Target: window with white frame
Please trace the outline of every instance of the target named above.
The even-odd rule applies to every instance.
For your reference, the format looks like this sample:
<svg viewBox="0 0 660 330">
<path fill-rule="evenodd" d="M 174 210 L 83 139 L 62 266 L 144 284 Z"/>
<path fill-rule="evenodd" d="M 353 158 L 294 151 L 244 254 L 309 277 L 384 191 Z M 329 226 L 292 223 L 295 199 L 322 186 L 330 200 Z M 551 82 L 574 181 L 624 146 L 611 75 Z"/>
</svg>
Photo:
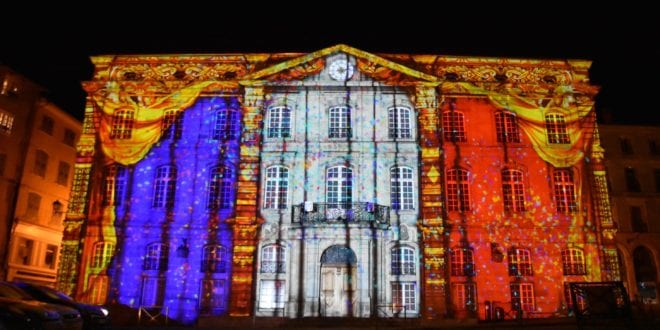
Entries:
<svg viewBox="0 0 660 330">
<path fill-rule="evenodd" d="M 573 178 L 573 171 L 570 169 L 554 169 L 553 174 L 554 188 L 557 212 L 568 213 L 573 212 L 577 210 L 577 207 L 575 191 L 575 184 Z"/>
<path fill-rule="evenodd" d="M 496 132 L 497 136 L 497 141 L 502 143 L 509 142 L 520 143 L 520 136 L 516 117 L 513 113 L 506 111 L 499 111 L 495 113 Z"/>
<path fill-rule="evenodd" d="M 132 136 L 132 131 L 134 127 L 134 118 L 135 112 L 132 110 L 117 110 L 113 115 L 110 136 L 111 139 L 130 139 Z"/>
<path fill-rule="evenodd" d="M 329 209 L 337 208 L 346 209 L 350 209 L 352 206 L 352 169 L 345 166 L 336 166 L 328 169 L 326 179 L 326 200 Z"/>
<path fill-rule="evenodd" d="M 352 136 L 351 121 L 351 111 L 350 107 L 346 106 L 336 106 L 329 109 L 329 138 L 349 138 Z"/>
<path fill-rule="evenodd" d="M 570 137 L 567 130 L 567 127 L 564 115 L 556 113 L 552 114 L 547 114 L 545 117 L 546 131 L 549 144 L 570 144 Z"/>
<path fill-rule="evenodd" d="M 285 280 L 261 280 L 260 286 L 259 299 L 259 309 L 269 309 L 284 308 L 285 302 Z"/>
<path fill-rule="evenodd" d="M 451 276 L 474 276 L 474 265 L 473 252 L 470 248 L 466 248 L 456 247 L 451 250 L 450 255 Z"/>
<path fill-rule="evenodd" d="M 154 270 L 163 271 L 167 270 L 168 264 L 168 260 L 169 246 L 165 244 L 159 243 L 152 243 L 148 245 L 147 244 L 146 253 L 144 260 L 143 270 Z"/>
<path fill-rule="evenodd" d="M 476 309 L 476 285 L 473 283 L 453 283 L 453 299 L 455 306 L 456 310 L 466 311 L 464 310 L 475 311 Z"/>
<path fill-rule="evenodd" d="M 174 109 L 165 111 L 162 122 L 162 128 L 161 128 L 163 139 L 171 138 L 174 140 L 178 140 L 182 137 L 183 119 L 183 114 L 181 111 Z"/>
<path fill-rule="evenodd" d="M 284 106 L 274 106 L 269 108 L 268 113 L 268 128 L 267 133 L 269 138 L 285 138 L 290 137 L 291 133 L 291 111 L 288 107 Z"/>
<path fill-rule="evenodd" d="M 447 209 L 450 211 L 460 211 L 462 212 L 470 210 L 470 205 L 469 184 L 468 180 L 469 176 L 469 172 L 463 169 L 457 168 L 447 170 L 446 182 L 447 181 L 446 193 L 447 199 Z"/>
<path fill-rule="evenodd" d="M 453 111 L 445 111 L 442 115 L 442 121 L 444 134 L 443 135 L 445 140 L 451 142 L 465 142 L 467 141 L 464 122 L 464 117 L 463 113 L 457 111 L 451 110 Z"/>
<path fill-rule="evenodd" d="M 89 279 L 89 285 L 91 288 L 91 293 L 89 297 L 89 303 L 97 305 L 102 305 L 106 303 L 107 295 L 108 291 L 109 281 L 108 276 L 104 275 L 91 275 Z"/>
<path fill-rule="evenodd" d="M 510 286 L 511 292 L 511 296 L 512 310 L 516 311 L 533 312 L 535 309 L 533 283 L 511 283 Z"/>
<path fill-rule="evenodd" d="M 216 111 L 215 115 L 211 134 L 211 138 L 215 140 L 229 140 L 238 138 L 240 134 L 240 115 L 239 111 L 232 109 L 221 109 Z"/>
<path fill-rule="evenodd" d="M 177 172 L 176 167 L 168 165 L 157 167 L 154 188 L 153 207 L 165 207 L 170 208 L 174 206 L 175 189 Z"/>
<path fill-rule="evenodd" d="M 152 276 L 150 277 L 144 277 L 143 282 L 141 300 L 141 306 L 163 306 L 164 300 L 165 282 L 165 278 L 160 276 L 156 277 Z"/>
<path fill-rule="evenodd" d="M 413 210 L 415 206 L 414 203 L 414 181 L 413 169 L 406 167 L 393 167 L 390 172 L 391 180 L 391 201 L 392 209 L 397 210 Z"/>
<path fill-rule="evenodd" d="M 225 295 L 226 287 L 226 280 L 222 279 L 203 279 L 201 282 L 200 313 L 203 315 L 215 315 L 227 308 L 226 307 L 226 293 Z"/>
<path fill-rule="evenodd" d="M 120 165 L 111 165 L 105 168 L 104 189 L 104 203 L 107 205 L 121 205 L 123 201 L 124 197 L 124 192 L 126 188 L 127 182 L 127 173 L 126 168 Z"/>
<path fill-rule="evenodd" d="M 388 113 L 388 135 L 390 139 L 408 139 L 412 138 L 412 112 L 410 108 L 397 106 L 389 108 Z"/>
<path fill-rule="evenodd" d="M 287 207 L 288 199 L 288 180 L 289 176 L 288 169 L 283 166 L 274 166 L 267 168 L 266 173 L 264 208 L 269 209 L 283 209 Z"/>
<path fill-rule="evenodd" d="M 273 244 L 262 247 L 261 264 L 261 273 L 285 273 L 286 269 L 286 263 L 285 250 L 282 246 Z"/>
<path fill-rule="evenodd" d="M 203 250 L 203 256 L 201 268 L 201 272 L 218 273 L 222 273 L 226 272 L 226 248 L 220 245 L 206 245 Z"/>
<path fill-rule="evenodd" d="M 582 249 L 572 248 L 562 250 L 561 254 L 562 256 L 563 271 L 564 275 L 586 275 L 586 268 L 584 256 Z"/>
<path fill-rule="evenodd" d="M 392 275 L 416 275 L 416 270 L 415 253 L 413 248 L 401 246 L 392 248 L 391 253 L 391 267 Z"/>
<path fill-rule="evenodd" d="M 509 272 L 509 276 L 533 276 L 531 254 L 529 250 L 517 248 L 510 249 L 508 254 Z"/>
<path fill-rule="evenodd" d="M 417 311 L 416 296 L 416 282 L 391 282 L 392 296 L 392 301 L 393 311 L 397 313 L 413 312 Z"/>
<path fill-rule="evenodd" d="M 211 175 L 208 194 L 207 208 L 211 210 L 226 209 L 231 209 L 233 203 L 234 177 L 234 172 L 229 166 L 218 166 L 211 169 Z"/>
<path fill-rule="evenodd" d="M 91 268 L 103 268 L 107 266 L 111 259 L 113 255 L 114 251 L 114 244 L 110 242 L 97 242 L 94 246 L 94 251 L 92 259 Z"/>
<path fill-rule="evenodd" d="M 524 203 L 524 190 L 523 175 L 522 171 L 510 169 L 503 169 L 502 174 L 503 195 L 504 209 L 508 212 L 521 212 L 525 210 Z"/>
</svg>

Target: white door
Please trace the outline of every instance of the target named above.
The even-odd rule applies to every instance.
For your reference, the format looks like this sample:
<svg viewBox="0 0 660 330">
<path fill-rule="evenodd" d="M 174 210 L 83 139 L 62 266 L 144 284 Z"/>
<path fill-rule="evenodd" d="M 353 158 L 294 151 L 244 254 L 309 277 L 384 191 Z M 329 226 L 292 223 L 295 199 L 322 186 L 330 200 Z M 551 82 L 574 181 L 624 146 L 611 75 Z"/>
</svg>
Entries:
<svg viewBox="0 0 660 330">
<path fill-rule="evenodd" d="M 321 303 L 321 315 L 328 317 L 341 317 L 354 315 L 354 302 L 357 301 L 355 286 L 355 268 L 344 265 L 323 265 L 321 268 L 321 291 L 320 295 Z"/>
</svg>

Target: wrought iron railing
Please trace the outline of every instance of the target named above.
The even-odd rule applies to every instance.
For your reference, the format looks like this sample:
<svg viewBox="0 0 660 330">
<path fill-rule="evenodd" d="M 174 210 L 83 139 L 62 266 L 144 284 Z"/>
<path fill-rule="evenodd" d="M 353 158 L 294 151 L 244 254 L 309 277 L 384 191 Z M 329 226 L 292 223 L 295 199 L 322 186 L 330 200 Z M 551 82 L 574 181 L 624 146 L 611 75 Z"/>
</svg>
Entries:
<svg viewBox="0 0 660 330">
<path fill-rule="evenodd" d="M 345 203 L 315 203 L 307 202 L 293 206 L 292 222 L 296 223 L 307 224 L 352 223 L 370 223 L 378 225 L 389 225 L 390 207 L 367 202 Z"/>
</svg>

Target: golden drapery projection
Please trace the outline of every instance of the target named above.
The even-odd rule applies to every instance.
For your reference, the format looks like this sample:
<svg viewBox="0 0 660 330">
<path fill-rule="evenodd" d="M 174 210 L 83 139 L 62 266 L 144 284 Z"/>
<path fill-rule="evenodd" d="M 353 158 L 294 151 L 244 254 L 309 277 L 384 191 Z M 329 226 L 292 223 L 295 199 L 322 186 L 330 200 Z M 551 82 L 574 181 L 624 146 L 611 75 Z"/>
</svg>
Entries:
<svg viewBox="0 0 660 330">
<path fill-rule="evenodd" d="M 587 122 L 593 114 L 593 107 L 588 111 L 581 112 L 572 107 L 570 98 L 572 94 L 568 86 L 559 86 L 553 91 L 554 98 L 546 101 L 547 103 L 525 98 L 510 91 L 502 92 L 485 90 L 467 82 L 445 82 L 442 86 L 443 92 L 464 93 L 475 95 L 485 95 L 496 106 L 504 110 L 508 110 L 516 115 L 518 125 L 525 133 L 529 139 L 535 151 L 541 158 L 554 166 L 559 168 L 572 166 L 576 164 L 585 156 L 584 151 L 589 149 L 593 134 L 586 131 L 593 129 L 593 125 L 583 125 L 583 121 Z M 559 114 L 563 116 L 567 134 L 571 143 L 553 144 L 548 143 L 546 124 L 546 118 L 547 114 Z"/>
</svg>

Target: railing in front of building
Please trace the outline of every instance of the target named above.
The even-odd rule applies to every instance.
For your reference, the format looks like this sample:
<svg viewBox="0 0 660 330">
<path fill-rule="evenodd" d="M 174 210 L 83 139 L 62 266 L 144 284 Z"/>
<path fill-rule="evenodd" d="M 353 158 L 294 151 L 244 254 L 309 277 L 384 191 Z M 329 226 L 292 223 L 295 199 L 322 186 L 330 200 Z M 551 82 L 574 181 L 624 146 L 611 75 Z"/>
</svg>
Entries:
<svg viewBox="0 0 660 330">
<path fill-rule="evenodd" d="M 346 203 L 317 203 L 307 202 L 293 206 L 293 216 L 292 221 L 295 223 L 300 223 L 304 225 L 323 224 L 349 224 L 353 223 L 365 225 L 389 226 L 390 207 L 373 203 L 364 202 Z"/>
</svg>

